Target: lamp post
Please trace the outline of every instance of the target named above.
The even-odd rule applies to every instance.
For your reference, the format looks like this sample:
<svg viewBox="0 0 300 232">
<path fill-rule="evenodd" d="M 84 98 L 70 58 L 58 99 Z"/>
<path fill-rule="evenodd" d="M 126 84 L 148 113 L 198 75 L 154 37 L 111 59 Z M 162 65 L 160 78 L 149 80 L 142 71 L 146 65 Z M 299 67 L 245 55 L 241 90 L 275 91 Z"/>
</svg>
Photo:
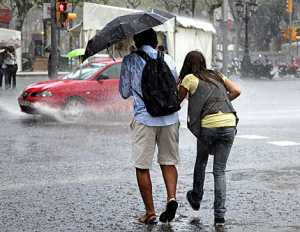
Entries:
<svg viewBox="0 0 300 232">
<path fill-rule="evenodd" d="M 256 13 L 257 7 L 258 6 L 256 2 L 256 0 L 237 0 L 235 5 L 236 7 L 237 13 L 240 19 L 241 18 L 245 23 L 245 37 L 244 50 L 244 54 L 241 66 L 243 74 L 244 73 L 248 73 L 250 65 L 251 65 L 251 61 L 249 53 L 249 45 L 248 32 L 248 28 L 249 20 L 252 15 Z"/>
</svg>

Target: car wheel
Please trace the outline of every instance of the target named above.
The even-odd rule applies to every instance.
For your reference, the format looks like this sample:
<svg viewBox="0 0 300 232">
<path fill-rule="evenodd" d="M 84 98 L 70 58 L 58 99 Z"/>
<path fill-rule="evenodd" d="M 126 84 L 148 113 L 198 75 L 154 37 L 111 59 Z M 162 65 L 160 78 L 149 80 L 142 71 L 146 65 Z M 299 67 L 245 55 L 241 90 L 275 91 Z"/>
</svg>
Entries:
<svg viewBox="0 0 300 232">
<path fill-rule="evenodd" d="M 72 97 L 68 99 L 67 99 L 65 104 L 62 110 L 61 114 L 64 120 L 68 121 L 69 122 L 75 122 L 79 120 L 84 116 L 85 110 L 85 103 L 83 99 L 79 97 Z"/>
</svg>

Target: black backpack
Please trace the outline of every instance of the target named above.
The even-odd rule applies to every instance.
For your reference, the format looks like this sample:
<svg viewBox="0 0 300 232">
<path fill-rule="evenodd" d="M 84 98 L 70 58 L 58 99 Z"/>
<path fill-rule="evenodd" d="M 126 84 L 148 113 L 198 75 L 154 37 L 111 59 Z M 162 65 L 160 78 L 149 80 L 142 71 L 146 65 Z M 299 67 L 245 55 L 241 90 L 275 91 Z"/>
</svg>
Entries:
<svg viewBox="0 0 300 232">
<path fill-rule="evenodd" d="M 147 111 L 150 115 L 154 117 L 165 116 L 176 112 L 180 109 L 180 105 L 179 101 L 176 81 L 170 69 L 164 60 L 164 55 L 162 52 L 158 52 L 157 59 L 152 59 L 146 52 L 139 50 L 134 53 L 139 55 L 146 63 L 144 68 L 142 74 L 141 84 L 142 96 L 136 91 L 134 90 L 139 97 L 143 100 Z"/>
</svg>

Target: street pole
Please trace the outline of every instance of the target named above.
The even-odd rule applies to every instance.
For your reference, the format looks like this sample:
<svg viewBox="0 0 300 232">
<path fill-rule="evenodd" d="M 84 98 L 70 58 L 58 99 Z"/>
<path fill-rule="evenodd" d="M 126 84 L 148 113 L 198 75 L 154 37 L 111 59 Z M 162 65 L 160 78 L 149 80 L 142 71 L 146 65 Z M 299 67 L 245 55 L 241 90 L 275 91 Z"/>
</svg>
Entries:
<svg viewBox="0 0 300 232">
<path fill-rule="evenodd" d="M 227 75 L 228 67 L 228 0 L 224 0 L 223 3 L 223 70 L 222 70 L 225 75 Z"/>
<path fill-rule="evenodd" d="M 245 9 L 245 19 L 244 17 L 245 23 L 245 37 L 244 52 L 244 56 L 242 62 L 242 69 L 247 72 L 248 69 L 249 71 L 249 66 L 251 62 L 250 56 L 249 53 L 249 43 L 248 32 L 249 18 L 248 5 L 246 2 Z"/>
<path fill-rule="evenodd" d="M 290 61 L 292 56 L 292 54 L 291 56 L 292 46 L 292 37 L 291 39 L 292 35 L 292 31 L 291 29 L 293 25 L 292 24 L 292 12 L 290 12 L 289 15 L 289 29 L 290 27 L 289 32 L 289 44 L 290 42 L 289 51 L 289 55 Z"/>
<path fill-rule="evenodd" d="M 52 0 L 51 3 L 51 51 L 49 61 L 50 63 L 48 67 L 51 70 L 48 70 L 49 77 L 50 79 L 54 79 L 57 75 L 58 58 L 57 47 L 58 49 L 57 40 L 57 33 L 56 14 L 56 0 Z"/>
<path fill-rule="evenodd" d="M 244 44 L 245 48 L 245 49 L 244 53 L 246 59 L 247 59 L 246 57 L 249 57 L 249 46 L 248 31 L 248 25 L 249 21 L 248 12 L 248 4 L 246 4 L 246 8 L 245 23 L 245 46 Z"/>
</svg>

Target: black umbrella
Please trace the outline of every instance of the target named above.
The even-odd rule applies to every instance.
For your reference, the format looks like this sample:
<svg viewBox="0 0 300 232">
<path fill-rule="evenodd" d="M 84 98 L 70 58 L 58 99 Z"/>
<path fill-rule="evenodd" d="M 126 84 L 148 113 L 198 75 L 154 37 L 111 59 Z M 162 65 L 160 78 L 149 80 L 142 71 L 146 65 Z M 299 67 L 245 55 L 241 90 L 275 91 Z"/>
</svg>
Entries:
<svg viewBox="0 0 300 232">
<path fill-rule="evenodd" d="M 84 60 L 93 55 L 104 49 L 109 47 L 114 44 L 122 40 L 130 37 L 141 32 L 151 28 L 162 24 L 168 20 L 168 18 L 156 13 L 139 12 L 132 14 L 120 16 L 114 19 L 110 22 L 90 40 L 88 42 L 83 59 Z"/>
</svg>

